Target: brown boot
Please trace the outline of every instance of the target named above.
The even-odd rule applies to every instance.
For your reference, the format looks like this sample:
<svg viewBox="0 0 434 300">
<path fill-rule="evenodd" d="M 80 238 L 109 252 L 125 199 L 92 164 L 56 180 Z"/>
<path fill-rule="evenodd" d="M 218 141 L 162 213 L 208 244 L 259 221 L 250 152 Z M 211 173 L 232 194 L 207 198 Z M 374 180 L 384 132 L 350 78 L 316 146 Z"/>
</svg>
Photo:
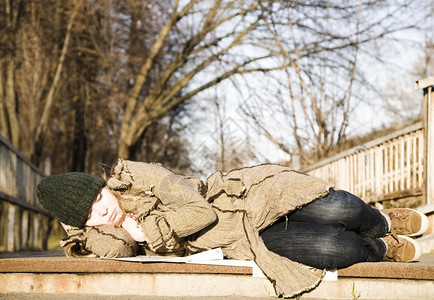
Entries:
<svg viewBox="0 0 434 300">
<path fill-rule="evenodd" d="M 387 247 L 386 255 L 382 259 L 386 261 L 403 262 L 408 262 L 417 260 L 421 255 L 421 249 L 418 243 L 413 239 L 406 236 L 399 235 L 395 237 L 391 235 L 388 235 L 380 239 L 385 243 Z"/>
<path fill-rule="evenodd" d="M 397 234 L 409 236 L 415 236 L 423 234 L 427 230 L 429 226 L 429 222 L 427 217 L 422 213 L 416 210 L 407 208 L 395 208 L 393 209 L 386 209 L 380 210 L 384 213 L 388 215 L 391 221 L 391 227 L 390 231 Z"/>
</svg>

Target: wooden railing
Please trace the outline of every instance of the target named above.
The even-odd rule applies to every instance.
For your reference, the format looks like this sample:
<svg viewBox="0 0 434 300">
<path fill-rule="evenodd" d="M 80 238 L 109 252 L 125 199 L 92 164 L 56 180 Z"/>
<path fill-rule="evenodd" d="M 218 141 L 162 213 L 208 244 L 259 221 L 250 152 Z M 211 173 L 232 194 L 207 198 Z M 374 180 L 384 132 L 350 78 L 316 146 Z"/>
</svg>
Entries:
<svg viewBox="0 0 434 300">
<path fill-rule="evenodd" d="M 302 170 L 304 172 L 324 179 L 334 183 L 337 189 L 343 189 L 351 192 L 368 202 L 373 202 L 401 198 L 409 196 L 419 196 L 423 195 L 424 177 L 424 135 L 421 121 L 402 130 L 341 153 Z"/>
<path fill-rule="evenodd" d="M 378 202 L 411 197 L 418 200 L 417 205 L 434 205 L 434 105 L 433 101 L 434 95 L 434 77 L 430 77 L 415 82 L 415 90 L 423 90 L 423 121 L 389 135 L 344 152 L 320 162 L 301 171 L 327 180 L 335 184 L 335 188 L 347 190 L 359 196 L 367 202 Z"/>
<path fill-rule="evenodd" d="M 49 223 L 50 217 L 48 211 L 42 208 L 36 198 L 35 191 L 37 183 L 40 181 L 44 174 L 37 168 L 12 145 L 5 138 L 0 135 L 0 239 L 0 251 L 37 250 L 45 250 L 47 245 Z"/>
</svg>

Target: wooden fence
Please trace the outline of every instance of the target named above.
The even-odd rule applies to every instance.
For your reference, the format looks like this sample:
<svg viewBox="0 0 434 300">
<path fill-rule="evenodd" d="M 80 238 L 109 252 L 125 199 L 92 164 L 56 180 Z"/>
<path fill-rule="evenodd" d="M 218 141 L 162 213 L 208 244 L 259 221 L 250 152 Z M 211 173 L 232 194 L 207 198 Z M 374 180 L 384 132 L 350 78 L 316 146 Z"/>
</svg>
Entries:
<svg viewBox="0 0 434 300">
<path fill-rule="evenodd" d="M 43 209 L 36 199 L 35 190 L 38 183 L 44 175 L 41 171 L 37 168 L 12 145 L 5 138 L 0 135 L 0 251 L 37 250 L 45 250 L 47 246 L 48 232 L 50 216 L 47 210 Z"/>
<path fill-rule="evenodd" d="M 412 197 L 418 200 L 417 205 L 434 205 L 434 109 L 433 96 L 434 76 L 415 82 L 415 90 L 423 89 L 423 121 L 389 135 L 344 152 L 320 162 L 301 171 L 327 180 L 335 184 L 336 188 L 347 190 L 357 195 L 367 202 L 375 202 Z"/>
<path fill-rule="evenodd" d="M 373 202 L 401 198 L 409 196 L 422 196 L 424 184 L 424 135 L 421 121 L 402 130 L 341 153 L 302 170 L 304 172 L 327 180 L 335 184 L 336 188 L 346 190 L 351 192 L 368 202 Z"/>
</svg>

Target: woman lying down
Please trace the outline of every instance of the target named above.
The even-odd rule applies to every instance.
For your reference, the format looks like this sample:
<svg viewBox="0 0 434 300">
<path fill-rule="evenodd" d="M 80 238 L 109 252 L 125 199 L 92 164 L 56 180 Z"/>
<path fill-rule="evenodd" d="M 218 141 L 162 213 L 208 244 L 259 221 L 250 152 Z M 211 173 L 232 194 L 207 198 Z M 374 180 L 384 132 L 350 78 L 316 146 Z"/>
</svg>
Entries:
<svg viewBox="0 0 434 300">
<path fill-rule="evenodd" d="M 106 180 L 83 173 L 74 172 L 50 176 L 42 179 L 37 188 L 37 196 L 42 205 L 60 221 L 67 231 L 68 237 L 61 242 L 69 256 L 93 255 L 103 257 L 127 257 L 139 254 L 184 256 L 220 247 L 228 259 L 254 260 L 274 286 L 278 296 L 295 297 L 318 286 L 327 269 L 344 268 L 360 262 L 388 261 L 405 262 L 417 260 L 421 254 L 420 246 L 410 237 L 422 234 L 428 227 L 428 217 L 415 210 L 405 208 L 377 210 L 349 192 L 333 189 L 333 185 L 315 177 L 302 174 L 280 165 L 268 164 L 236 169 L 224 174 L 218 171 L 211 175 L 204 185 L 198 178 L 177 175 L 160 165 L 123 160 L 119 160 Z"/>
</svg>

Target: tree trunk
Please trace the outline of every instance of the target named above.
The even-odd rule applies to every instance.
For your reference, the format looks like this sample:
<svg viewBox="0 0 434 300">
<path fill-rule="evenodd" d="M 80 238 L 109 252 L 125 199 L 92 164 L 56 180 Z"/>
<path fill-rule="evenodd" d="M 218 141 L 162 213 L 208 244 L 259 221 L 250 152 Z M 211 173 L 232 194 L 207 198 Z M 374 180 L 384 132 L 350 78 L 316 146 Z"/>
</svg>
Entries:
<svg viewBox="0 0 434 300">
<path fill-rule="evenodd" d="M 64 41 L 63 47 L 56 68 L 52 83 L 46 97 L 45 104 L 39 125 L 36 129 L 34 140 L 34 147 L 32 152 L 31 150 L 31 159 L 37 166 L 41 158 L 44 139 L 48 126 L 50 118 L 50 115 L 55 98 L 55 94 L 60 84 L 61 76 L 62 71 L 64 66 L 66 55 L 68 51 L 71 38 L 71 33 L 73 24 L 78 11 L 81 6 L 78 1 L 78 3 L 74 9 L 70 18 L 67 28 Z"/>
<path fill-rule="evenodd" d="M 8 137 L 9 135 L 8 117 L 7 112 L 5 98 L 4 83 L 3 85 L 4 79 L 4 74 L 0 67 L 0 134 L 4 136 L 4 137 Z"/>
<path fill-rule="evenodd" d="M 8 118 L 9 134 L 8 138 L 15 147 L 19 148 L 20 132 L 20 128 L 18 120 L 16 107 L 17 107 L 16 99 L 14 74 L 15 66 L 14 60 L 12 58 L 7 62 L 6 78 L 5 101 Z"/>
<path fill-rule="evenodd" d="M 143 134 L 152 123 L 149 119 L 147 119 L 142 121 L 145 125 L 136 130 L 131 130 L 131 126 L 129 131 L 124 130 L 121 132 L 121 136 L 119 144 L 118 154 L 118 158 L 122 158 L 127 159 L 134 157 L 134 153 L 138 142 L 140 142 L 140 139 L 134 137 L 136 133 L 136 132 L 140 130 L 140 134 Z"/>
<path fill-rule="evenodd" d="M 78 99 L 74 103 L 75 106 L 74 111 L 75 124 L 74 125 L 73 139 L 72 164 L 73 171 L 81 172 L 85 172 L 85 168 L 87 145 L 87 136 L 85 128 L 84 112 L 85 110 L 85 102 L 82 97 L 78 97 Z"/>
</svg>

